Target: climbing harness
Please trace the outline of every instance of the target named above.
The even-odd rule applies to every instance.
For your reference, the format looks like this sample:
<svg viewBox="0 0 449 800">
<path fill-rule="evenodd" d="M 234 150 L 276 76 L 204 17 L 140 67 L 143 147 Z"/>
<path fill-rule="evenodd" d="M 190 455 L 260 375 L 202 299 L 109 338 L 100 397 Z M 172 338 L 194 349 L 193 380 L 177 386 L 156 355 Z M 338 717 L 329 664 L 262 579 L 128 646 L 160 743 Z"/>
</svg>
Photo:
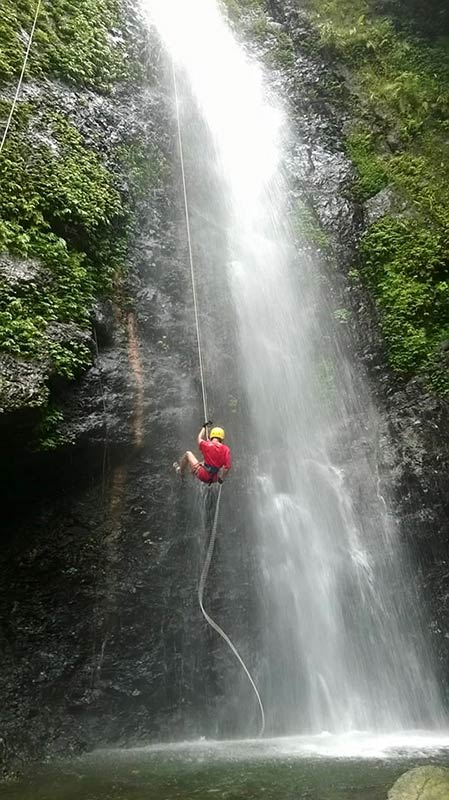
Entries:
<svg viewBox="0 0 449 800">
<path fill-rule="evenodd" d="M 26 50 L 23 64 L 16 91 L 0 144 L 0 154 L 2 152 L 17 104 L 21 89 L 26 68 L 34 36 L 42 2 L 42 0 L 38 0 L 35 15 Z"/>
<path fill-rule="evenodd" d="M 189 209 L 184 159 L 178 95 L 175 64 L 172 59 L 172 70 L 176 112 L 178 141 L 182 179 L 187 238 L 189 255 L 195 321 L 197 338 L 199 365 L 203 401 L 204 419 L 208 420 L 207 405 L 207 394 L 204 370 L 197 297 L 190 223 Z M 199 583 L 198 598 L 201 611 L 204 618 L 209 625 L 226 643 L 240 664 L 248 679 L 256 697 L 260 711 L 261 721 L 259 736 L 263 735 L 265 727 L 265 716 L 261 697 L 254 681 L 245 663 L 230 638 L 205 610 L 203 601 L 205 588 L 212 559 L 216 539 L 222 488 L 220 483 L 218 491 L 213 523 L 208 547 L 204 564 Z M 218 469 L 209 465 L 202 464 L 212 476 L 218 473 Z"/>
<path fill-rule="evenodd" d="M 202 465 L 205 470 L 212 476 L 213 476 L 219 473 L 220 469 L 219 467 L 216 467 L 203 462 Z"/>
</svg>

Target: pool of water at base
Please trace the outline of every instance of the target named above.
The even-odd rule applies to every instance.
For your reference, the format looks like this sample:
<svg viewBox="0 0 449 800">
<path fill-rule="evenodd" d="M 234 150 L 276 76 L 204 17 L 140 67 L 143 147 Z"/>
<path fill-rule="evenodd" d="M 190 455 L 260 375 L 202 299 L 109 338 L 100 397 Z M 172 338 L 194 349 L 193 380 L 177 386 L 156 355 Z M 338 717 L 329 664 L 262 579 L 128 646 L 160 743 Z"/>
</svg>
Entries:
<svg viewBox="0 0 449 800">
<path fill-rule="evenodd" d="M 204 741 L 118 750 L 100 750 L 82 757 L 34 768 L 17 781 L 0 785 L 0 797 L 4 800 L 215 800 L 322 800 L 386 800 L 388 790 L 400 774 L 413 767 L 426 764 L 449 766 L 449 737 L 415 733 L 398 736 L 371 737 L 361 733 L 353 733 L 345 737 L 333 737 L 327 734 L 307 739 L 303 737 L 219 742 Z"/>
</svg>

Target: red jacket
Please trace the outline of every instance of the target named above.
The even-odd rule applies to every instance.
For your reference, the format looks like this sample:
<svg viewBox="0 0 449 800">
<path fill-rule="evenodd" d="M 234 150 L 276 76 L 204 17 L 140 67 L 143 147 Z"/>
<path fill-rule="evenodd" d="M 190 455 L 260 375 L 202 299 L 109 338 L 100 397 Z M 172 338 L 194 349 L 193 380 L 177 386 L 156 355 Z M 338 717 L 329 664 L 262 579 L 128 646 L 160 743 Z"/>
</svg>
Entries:
<svg viewBox="0 0 449 800">
<path fill-rule="evenodd" d="M 200 466 L 197 473 L 198 478 L 204 482 L 216 482 L 218 478 L 218 471 L 223 467 L 228 470 L 231 468 L 232 462 L 230 447 L 215 439 L 211 441 L 207 440 L 202 440 L 199 445 L 201 451 L 204 457 L 204 465 L 214 468 L 209 472 L 205 466 Z"/>
</svg>

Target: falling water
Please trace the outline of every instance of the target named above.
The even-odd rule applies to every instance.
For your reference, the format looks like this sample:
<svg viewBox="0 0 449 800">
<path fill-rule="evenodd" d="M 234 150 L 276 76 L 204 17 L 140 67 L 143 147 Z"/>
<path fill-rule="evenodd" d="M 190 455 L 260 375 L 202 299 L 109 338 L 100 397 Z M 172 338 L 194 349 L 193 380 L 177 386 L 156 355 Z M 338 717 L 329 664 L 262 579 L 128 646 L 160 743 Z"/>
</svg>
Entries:
<svg viewBox="0 0 449 800">
<path fill-rule="evenodd" d="M 288 186 L 281 164 L 291 132 L 286 110 L 264 86 L 262 69 L 247 56 L 234 37 L 214 0 L 143 0 L 187 88 L 180 112 L 187 128 L 186 102 L 193 106 L 207 132 L 209 146 L 203 153 L 187 152 L 187 171 L 191 176 L 213 171 L 220 196 L 220 211 L 214 221 L 213 209 L 202 227 L 220 223 L 226 273 L 221 280 L 230 289 L 225 315 L 236 323 L 236 365 L 247 412 L 245 448 L 249 461 L 245 514 L 258 535 L 261 648 L 257 678 L 273 733 L 363 730 L 392 730 L 439 725 L 440 696 L 426 650 L 411 571 L 384 499 L 379 492 L 375 450 L 380 422 L 362 381 L 340 351 L 314 265 L 307 262 L 292 231 Z M 322 364 L 332 365 L 332 386 L 325 390 Z M 212 377 L 212 335 L 204 343 Z"/>
</svg>

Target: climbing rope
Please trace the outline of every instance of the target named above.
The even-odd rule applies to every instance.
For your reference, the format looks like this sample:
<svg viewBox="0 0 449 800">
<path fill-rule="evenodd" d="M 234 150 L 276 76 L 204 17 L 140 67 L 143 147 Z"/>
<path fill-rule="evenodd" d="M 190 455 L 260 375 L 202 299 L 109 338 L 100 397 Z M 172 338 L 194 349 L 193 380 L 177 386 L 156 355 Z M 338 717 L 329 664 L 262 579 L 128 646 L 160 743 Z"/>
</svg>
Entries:
<svg viewBox="0 0 449 800">
<path fill-rule="evenodd" d="M 218 519 L 222 487 L 220 484 L 217 499 L 213 525 L 206 557 L 200 579 L 198 593 L 199 604 L 203 615 L 208 624 L 214 629 L 227 644 L 239 662 L 245 673 L 251 685 L 256 696 L 260 711 L 261 717 L 261 723 L 259 731 L 259 736 L 263 735 L 265 727 L 265 716 L 263 706 L 259 692 L 251 675 L 242 658 L 231 640 L 223 630 L 210 616 L 204 608 L 203 597 L 209 571 L 214 549 L 217 531 Z"/>
<path fill-rule="evenodd" d="M 207 393 L 205 379 L 202 350 L 197 296 L 190 223 L 189 206 L 185 170 L 178 94 L 175 65 L 172 60 L 172 69 L 176 111 L 177 127 L 184 200 L 185 217 L 191 276 L 197 339 L 199 364 L 203 403 L 204 420 L 208 420 Z M 205 610 L 203 600 L 205 588 L 216 541 L 222 485 L 219 485 L 213 524 L 206 556 L 200 579 L 198 591 L 198 598 L 201 611 L 204 618 L 211 628 L 216 631 L 229 647 L 239 662 L 249 681 L 257 699 L 261 717 L 261 723 L 259 735 L 263 735 L 265 727 L 265 717 L 264 710 L 260 695 L 255 683 L 245 663 L 230 638 Z"/>
<path fill-rule="evenodd" d="M 23 64 L 16 91 L 0 144 L 0 154 L 2 152 L 17 104 L 21 89 L 26 68 L 34 36 L 42 2 L 42 0 L 38 0 L 35 15 L 26 50 Z"/>
<path fill-rule="evenodd" d="M 183 188 L 186 227 L 190 266 L 193 298 L 197 340 L 200 375 L 202 389 L 204 420 L 208 420 L 206 383 L 205 383 L 201 341 L 197 296 L 193 257 L 188 200 L 187 191 L 185 170 L 179 107 L 179 100 L 177 88 L 176 72 L 174 62 L 172 61 L 173 80 L 175 97 L 178 139 Z"/>
</svg>

